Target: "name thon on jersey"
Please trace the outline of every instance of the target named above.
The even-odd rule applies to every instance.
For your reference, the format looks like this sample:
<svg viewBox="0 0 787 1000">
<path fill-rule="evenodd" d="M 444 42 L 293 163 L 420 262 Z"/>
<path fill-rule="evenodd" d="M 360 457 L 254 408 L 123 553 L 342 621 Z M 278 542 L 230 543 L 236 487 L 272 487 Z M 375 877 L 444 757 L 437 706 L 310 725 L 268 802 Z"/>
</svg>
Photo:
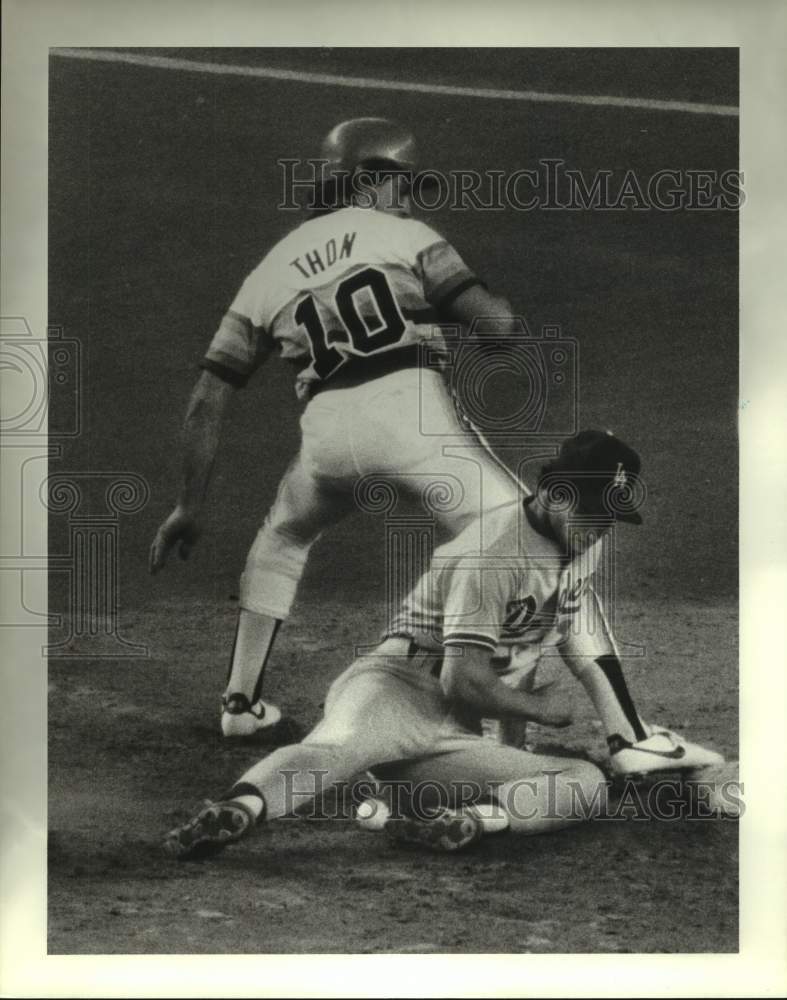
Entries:
<svg viewBox="0 0 787 1000">
<path fill-rule="evenodd" d="M 289 262 L 290 266 L 294 266 L 304 278 L 308 278 L 316 276 L 339 260 L 348 259 L 351 255 L 353 246 L 356 236 L 356 232 L 344 234 L 340 245 L 337 245 L 337 240 L 332 238 L 325 243 L 322 252 L 316 247 Z"/>
</svg>

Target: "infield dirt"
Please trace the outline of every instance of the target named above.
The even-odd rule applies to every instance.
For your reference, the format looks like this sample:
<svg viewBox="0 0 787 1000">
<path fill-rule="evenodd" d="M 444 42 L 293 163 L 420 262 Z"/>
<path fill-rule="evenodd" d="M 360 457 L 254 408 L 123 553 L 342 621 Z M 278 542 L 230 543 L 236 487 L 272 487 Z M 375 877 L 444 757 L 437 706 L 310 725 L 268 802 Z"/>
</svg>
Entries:
<svg viewBox="0 0 787 1000">
<path fill-rule="evenodd" d="M 541 838 L 491 837 L 467 856 L 433 857 L 395 849 L 345 820 L 282 821 L 209 863 L 177 866 L 159 851 L 163 832 L 204 797 L 216 795 L 263 751 L 253 746 L 228 746 L 218 735 L 218 709 L 237 608 L 237 581 L 246 552 L 299 437 L 290 369 L 273 361 L 237 399 L 222 441 L 201 542 L 190 563 L 171 565 L 155 580 L 146 573 L 148 544 L 175 497 L 179 468 L 178 433 L 199 358 L 244 275 L 297 219 L 275 210 L 280 180 L 274 157 L 309 155 L 329 124 L 354 115 L 393 113 L 389 94 L 79 62 L 53 57 L 51 64 L 50 205 L 50 322 L 82 345 L 82 434 L 63 443 L 49 471 L 132 472 L 147 481 L 151 499 L 119 523 L 120 634 L 149 648 L 147 659 L 91 659 L 89 644 L 49 664 L 49 947 L 56 953 L 730 951 L 737 950 L 737 825 L 728 821 L 610 822 Z M 579 342 L 581 425 L 609 427 L 641 451 L 648 493 L 644 527 L 617 533 L 617 619 L 621 641 L 642 646 L 644 655 L 627 660 L 627 674 L 644 715 L 737 758 L 737 214 L 730 212 L 507 212 L 494 214 L 445 213 L 428 220 L 449 237 L 490 286 L 507 294 L 535 331 L 552 322 Z M 736 169 L 737 120 L 620 109 L 462 101 L 400 94 L 394 111 L 424 139 L 437 166 L 511 170 L 553 155 L 582 170 Z M 328 533 L 314 549 L 293 618 L 284 626 L 269 668 L 267 694 L 307 726 L 317 719 L 327 685 L 384 626 L 384 528 L 379 518 L 357 515 Z M 619 62 L 601 90 L 648 87 L 646 96 L 735 101 L 735 64 L 720 54 L 700 71 L 670 74 L 672 93 L 661 93 L 649 55 L 638 74 Z M 599 752 L 602 741 L 578 689 L 579 719 L 565 739 L 570 747 Z M 466 59 L 463 72 L 484 85 L 512 85 L 513 64 Z M 560 65 L 541 53 L 539 66 L 522 59 L 516 85 L 537 89 L 538 79 L 560 78 Z M 50 552 L 67 551 L 68 517 L 51 516 Z M 70 599 L 63 576 L 52 573 L 50 608 L 67 611 Z M 407 52 L 396 61 L 401 74 L 419 78 L 422 56 Z M 581 84 L 599 69 L 562 56 Z M 347 56 L 346 71 L 370 76 L 365 54 Z M 54 393 L 52 423 L 65 418 L 71 400 Z M 426 75 L 451 82 L 455 71 L 438 60 Z M 317 61 L 334 69 L 338 55 L 326 53 Z"/>
</svg>

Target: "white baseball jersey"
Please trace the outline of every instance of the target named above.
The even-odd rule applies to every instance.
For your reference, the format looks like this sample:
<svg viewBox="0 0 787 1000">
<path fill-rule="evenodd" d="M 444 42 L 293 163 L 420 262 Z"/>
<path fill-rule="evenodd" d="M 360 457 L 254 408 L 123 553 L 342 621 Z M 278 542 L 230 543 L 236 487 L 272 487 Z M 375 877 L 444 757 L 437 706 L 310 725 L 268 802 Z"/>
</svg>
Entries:
<svg viewBox="0 0 787 1000">
<path fill-rule="evenodd" d="M 409 594 L 386 636 L 407 636 L 422 648 L 436 651 L 446 646 L 471 645 L 494 651 L 502 642 L 525 646 L 557 643 L 569 630 L 572 616 L 579 611 L 583 596 L 598 565 L 601 549 L 599 541 L 571 560 L 563 556 L 557 542 L 536 530 L 526 516 L 523 504 L 515 503 L 484 514 L 485 549 L 479 554 L 476 535 L 465 533 L 435 551 L 430 569 Z"/>
<path fill-rule="evenodd" d="M 435 326 L 439 309 L 479 280 L 465 265 L 455 250 L 425 223 L 371 209 L 350 207 L 308 220 L 279 242 L 246 279 L 213 339 L 201 365 L 234 385 L 242 385 L 278 343 L 283 357 L 293 362 L 297 368 L 296 391 L 301 400 L 309 397 L 311 384 L 328 378 L 350 359 L 375 356 L 427 340 L 438 351 L 446 346 Z"/>
</svg>

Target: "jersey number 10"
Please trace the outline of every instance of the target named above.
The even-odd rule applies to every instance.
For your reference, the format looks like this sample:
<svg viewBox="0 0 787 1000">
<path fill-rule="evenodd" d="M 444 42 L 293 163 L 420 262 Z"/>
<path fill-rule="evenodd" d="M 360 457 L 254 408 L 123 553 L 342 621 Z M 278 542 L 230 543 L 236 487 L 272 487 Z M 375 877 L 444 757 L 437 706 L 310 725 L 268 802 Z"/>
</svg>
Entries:
<svg viewBox="0 0 787 1000">
<path fill-rule="evenodd" d="M 406 325 L 384 273 L 374 267 L 368 267 L 342 280 L 338 285 L 334 297 L 335 309 L 345 329 L 326 331 L 313 296 L 309 294 L 299 302 L 294 315 L 296 322 L 305 328 L 311 347 L 315 372 L 319 379 L 325 379 L 347 360 L 347 355 L 332 345 L 343 342 L 351 346 L 351 353 L 363 356 L 373 354 L 398 342 L 405 330 Z M 367 290 L 377 314 L 374 318 L 380 322 L 376 325 L 359 312 L 355 297 L 362 290 Z"/>
</svg>

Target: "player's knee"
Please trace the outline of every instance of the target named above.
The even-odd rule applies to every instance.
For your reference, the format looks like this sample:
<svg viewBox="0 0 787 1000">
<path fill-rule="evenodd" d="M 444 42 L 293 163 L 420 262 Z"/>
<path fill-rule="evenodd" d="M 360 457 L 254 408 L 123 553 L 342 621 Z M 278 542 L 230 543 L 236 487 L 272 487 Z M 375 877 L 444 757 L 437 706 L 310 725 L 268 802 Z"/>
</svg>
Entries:
<svg viewBox="0 0 787 1000">
<path fill-rule="evenodd" d="M 248 554 L 243 573 L 240 580 L 241 606 L 250 610 L 280 618 L 286 618 L 294 600 L 296 591 L 305 567 L 311 542 L 306 543 L 276 529 L 267 522 L 258 534 Z"/>
<path fill-rule="evenodd" d="M 265 521 L 257 534 L 249 553 L 251 559 L 281 554 L 297 558 L 303 553 L 304 560 L 310 547 L 321 533 L 310 525 L 302 524 L 293 519 L 277 522 L 268 517 Z"/>
<path fill-rule="evenodd" d="M 603 772 L 592 762 L 578 759 L 564 775 L 570 811 L 573 818 L 579 820 L 587 820 L 595 818 L 603 809 L 607 786 L 606 778 Z"/>
</svg>

